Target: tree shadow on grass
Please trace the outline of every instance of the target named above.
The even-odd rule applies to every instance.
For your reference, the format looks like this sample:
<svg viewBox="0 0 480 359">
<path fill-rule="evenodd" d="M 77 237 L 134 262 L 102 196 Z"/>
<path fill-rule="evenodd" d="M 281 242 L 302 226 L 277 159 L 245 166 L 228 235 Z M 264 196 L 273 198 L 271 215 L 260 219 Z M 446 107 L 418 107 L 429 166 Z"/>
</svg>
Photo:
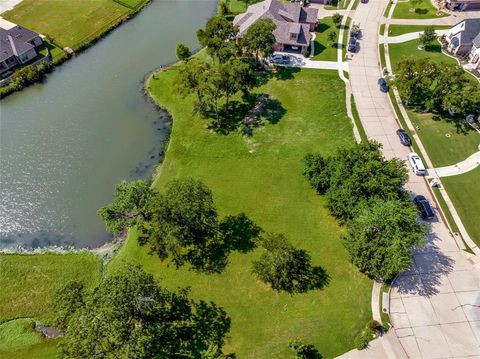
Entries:
<svg viewBox="0 0 480 359">
<path fill-rule="evenodd" d="M 263 230 L 243 213 L 234 216 L 233 215 L 225 217 L 220 224 L 220 229 L 225 239 L 225 250 L 230 251 L 238 251 L 242 253 L 246 253 L 256 248 L 258 239 L 262 231 Z"/>
<path fill-rule="evenodd" d="M 299 68 L 295 67 L 291 68 L 281 67 L 277 67 L 276 71 L 273 73 L 273 77 L 278 80 L 290 80 L 295 78 L 294 74 L 299 72 L 302 70 Z"/>
<path fill-rule="evenodd" d="M 222 113 L 218 119 L 211 122 L 208 126 L 208 128 L 220 134 L 228 135 L 232 131 L 240 130 L 244 135 L 252 135 L 254 129 L 262 126 L 268 123 L 275 124 L 279 122 L 286 112 L 281 102 L 276 99 L 272 98 L 267 94 L 255 94 L 243 99 L 245 101 L 234 100 L 230 102 L 228 113 Z"/>
</svg>

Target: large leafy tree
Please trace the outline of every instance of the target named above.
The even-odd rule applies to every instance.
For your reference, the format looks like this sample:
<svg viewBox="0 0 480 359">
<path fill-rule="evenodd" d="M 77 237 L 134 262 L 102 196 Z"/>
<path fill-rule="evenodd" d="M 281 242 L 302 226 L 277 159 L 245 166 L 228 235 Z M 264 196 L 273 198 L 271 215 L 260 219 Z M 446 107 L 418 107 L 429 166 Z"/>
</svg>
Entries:
<svg viewBox="0 0 480 359">
<path fill-rule="evenodd" d="M 205 29 L 199 29 L 197 32 L 198 39 L 201 45 L 205 46 L 208 54 L 220 62 L 224 62 L 233 56 L 234 56 L 238 49 L 236 42 L 236 38 L 238 31 L 238 27 L 234 26 L 233 23 L 222 16 L 214 16 L 207 23 Z"/>
<path fill-rule="evenodd" d="M 182 95 L 195 94 L 197 99 L 195 106 L 196 111 L 202 112 L 206 110 L 206 95 L 209 84 L 209 76 L 212 67 L 210 63 L 196 58 L 192 58 L 187 62 L 181 65 L 180 65 L 177 77 L 176 77 L 174 86 L 177 92 Z"/>
<path fill-rule="evenodd" d="M 186 61 L 190 58 L 191 54 L 190 49 L 185 45 L 181 43 L 178 43 L 176 47 L 176 55 L 178 60 L 182 61 Z"/>
<path fill-rule="evenodd" d="M 421 245 L 426 233 L 426 227 L 417 221 L 417 212 L 415 208 L 409 201 L 401 200 L 391 200 L 385 201 L 377 199 L 368 205 L 363 206 L 356 217 L 349 224 L 347 233 L 343 240 L 352 262 L 363 272 L 374 278 L 381 278 L 387 280 L 394 278 L 399 273 L 407 269 L 412 261 L 412 247 Z"/>
<path fill-rule="evenodd" d="M 242 45 L 249 53 L 254 55 L 258 61 L 259 55 L 265 57 L 271 55 L 273 52 L 273 46 L 276 42 L 275 37 L 273 33 L 276 28 L 275 23 L 270 19 L 261 19 L 250 26 L 242 39 Z"/>
<path fill-rule="evenodd" d="M 433 26 L 429 26 L 425 27 L 424 32 L 420 34 L 419 39 L 422 45 L 427 49 L 428 46 L 437 39 L 437 35 Z"/>
<path fill-rule="evenodd" d="M 149 220 L 151 214 L 148 209 L 148 204 L 152 198 L 156 196 L 155 192 L 151 188 L 150 183 L 144 180 L 137 180 L 128 183 L 123 181 L 117 185 L 115 191 L 114 200 L 108 205 L 99 209 L 98 213 L 105 223 L 108 231 L 116 235 L 121 233 L 128 227 L 137 225 L 142 221 Z"/>
<path fill-rule="evenodd" d="M 80 305 L 71 305 L 71 317 L 65 328 L 65 335 L 59 346 L 59 358 L 132 358 L 136 359 L 159 358 L 202 358 L 204 353 L 211 352 L 213 347 L 218 355 L 230 326 L 230 320 L 224 310 L 212 303 L 196 302 L 190 299 L 186 290 L 174 293 L 158 286 L 153 277 L 134 266 L 126 266 L 102 280 L 98 287 L 84 295 Z M 58 301 L 66 301 L 61 294 Z M 72 302 L 67 298 L 66 302 Z"/>
<path fill-rule="evenodd" d="M 333 215 L 341 221 L 345 222 L 355 217 L 358 205 L 364 204 L 375 198 L 387 199 L 402 197 L 401 187 L 406 183 L 408 175 L 405 163 L 399 159 L 386 160 L 380 151 L 381 145 L 376 142 L 367 141 L 347 148 L 340 148 L 334 156 L 324 157 L 320 155 L 307 155 L 304 175 L 313 187 L 320 193 L 326 195 L 328 207 Z"/>
<path fill-rule="evenodd" d="M 253 273 L 262 281 L 270 285 L 273 290 L 280 291 L 284 291 L 291 294 L 307 292 L 309 290 L 322 288 L 329 281 L 329 277 L 321 267 L 313 267 L 311 264 L 311 257 L 305 250 L 294 248 L 282 234 L 268 234 L 263 240 L 262 245 L 265 250 L 258 261 L 254 261 L 253 266 Z"/>
</svg>

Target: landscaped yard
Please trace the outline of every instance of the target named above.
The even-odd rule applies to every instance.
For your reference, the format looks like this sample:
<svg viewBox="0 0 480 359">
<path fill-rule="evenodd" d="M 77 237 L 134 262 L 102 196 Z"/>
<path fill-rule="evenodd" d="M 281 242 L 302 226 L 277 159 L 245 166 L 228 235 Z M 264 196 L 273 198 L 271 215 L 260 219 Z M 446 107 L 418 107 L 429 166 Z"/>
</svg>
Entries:
<svg viewBox="0 0 480 359">
<path fill-rule="evenodd" d="M 55 291 L 68 282 L 74 280 L 82 281 L 87 288 L 91 288 L 98 282 L 102 269 L 102 265 L 99 258 L 88 252 L 60 254 L 53 253 L 32 255 L 10 254 L 0 254 L 0 261 L 0 303 L 0 323 L 14 318 L 31 317 L 46 323 L 52 319 L 52 315 Z"/>
<path fill-rule="evenodd" d="M 183 98 L 171 90 L 177 69 L 171 68 L 149 80 L 148 87 L 157 102 L 170 110 L 174 118 L 172 133 L 166 157 L 154 186 L 161 189 L 173 178 L 191 176 L 201 179 L 213 190 L 215 202 L 221 215 L 244 212 L 266 231 L 284 233 L 295 246 L 310 251 L 314 265 L 322 265 L 332 279 L 325 289 L 292 296 L 284 293 L 277 293 L 251 275 L 252 261 L 259 257 L 261 249 L 244 254 L 232 254 L 226 269 L 220 274 L 207 275 L 167 266 L 138 246 L 133 229 L 123 249 L 110 265 L 109 270 L 113 270 L 123 261 L 140 263 L 158 278 L 161 284 L 173 289 L 190 285 L 193 297 L 213 301 L 224 308 L 232 319 L 232 326 L 225 350 L 235 352 L 239 358 L 287 358 L 292 355 L 287 346 L 288 341 L 298 336 L 315 345 L 326 358 L 332 358 L 352 348 L 354 338 L 370 318 L 370 295 L 372 282 L 357 271 L 349 261 L 340 239 L 343 230 L 327 212 L 324 199 L 316 194 L 302 176 L 303 158 L 309 152 L 331 153 L 338 147 L 353 144 L 352 126 L 346 115 L 344 85 L 335 72 L 318 70 L 281 70 L 279 78 L 271 80 L 256 92 L 264 92 L 279 101 L 278 108 L 284 107 L 277 121 L 255 128 L 252 136 L 244 136 L 238 130 L 224 136 L 206 129 L 207 121 L 192 115 L 193 96 Z"/>
<path fill-rule="evenodd" d="M 459 64 L 456 60 L 450 57 L 445 55 L 441 52 L 441 48 L 440 44 L 436 42 L 428 47 L 428 51 L 426 50 L 419 50 L 417 46 L 420 46 L 420 41 L 416 39 L 402 43 L 394 44 L 389 44 L 389 52 L 393 71 L 397 70 L 397 65 L 402 59 L 411 58 L 419 59 L 420 58 L 429 57 L 433 61 L 439 63 L 443 62 L 449 64 Z"/>
<path fill-rule="evenodd" d="M 439 10 L 432 5 L 431 0 L 423 0 L 420 4 L 416 5 L 412 5 L 410 1 L 402 1 L 397 3 L 394 10 L 392 17 L 396 19 L 424 19 L 435 18 L 447 16 L 449 15 L 443 12 L 441 16 L 436 16 Z M 414 7 L 416 11 L 411 11 Z"/>
<path fill-rule="evenodd" d="M 91 40 L 132 13 L 131 9 L 112 0 L 70 0 L 66 1 L 50 0 L 24 0 L 12 10 L 1 14 L 6 19 L 44 35 L 48 35 L 52 39 L 54 43 L 61 47 L 69 47 L 75 50 Z"/>
<path fill-rule="evenodd" d="M 337 34 L 337 38 L 338 40 L 339 27 L 333 24 L 332 17 L 327 17 L 320 20 L 319 23 L 314 42 L 314 55 L 312 60 L 323 61 L 337 61 L 337 53 L 338 41 L 336 40 L 333 44 L 328 41 L 328 35 L 331 31 L 335 31 Z"/>
<path fill-rule="evenodd" d="M 397 36 L 413 32 L 423 32 L 426 26 L 428 25 L 390 25 L 388 35 L 394 37 L 392 36 Z M 435 30 L 440 30 L 449 29 L 452 27 L 450 26 L 433 26 Z"/>
<path fill-rule="evenodd" d="M 480 168 L 476 169 L 463 175 L 442 178 L 442 182 L 446 189 L 470 236 L 474 240 L 477 245 L 480 245 L 480 222 L 479 218 L 480 208 Z"/>
</svg>

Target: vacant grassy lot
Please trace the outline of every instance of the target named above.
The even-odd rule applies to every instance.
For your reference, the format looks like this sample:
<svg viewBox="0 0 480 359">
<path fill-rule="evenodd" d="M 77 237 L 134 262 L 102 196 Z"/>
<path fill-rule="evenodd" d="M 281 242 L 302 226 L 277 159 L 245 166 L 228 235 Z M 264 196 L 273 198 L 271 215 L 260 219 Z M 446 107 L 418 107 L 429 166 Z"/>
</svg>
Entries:
<svg viewBox="0 0 480 359">
<path fill-rule="evenodd" d="M 33 327 L 34 321 L 29 319 L 19 319 L 0 325 L 0 358 L 31 359 L 31 358 L 40 359 L 44 359 L 55 358 L 56 354 L 56 347 L 58 340 L 46 340 L 41 333 L 34 330 Z"/>
<path fill-rule="evenodd" d="M 443 17 L 449 15 L 443 13 L 439 16 L 437 16 L 438 9 L 433 6 L 430 0 L 424 0 L 418 5 L 412 5 L 410 1 L 402 2 L 397 3 L 393 13 L 392 18 L 399 19 L 425 19 Z M 416 11 L 411 11 L 414 7 Z"/>
<path fill-rule="evenodd" d="M 407 33 L 423 31 L 427 25 L 390 25 L 388 35 L 391 36 L 397 36 L 402 35 Z M 435 31 L 436 30 L 442 30 L 451 28 L 451 26 L 434 26 Z"/>
<path fill-rule="evenodd" d="M 467 126 L 459 126 L 458 123 L 451 119 L 434 116 L 430 113 L 420 113 L 412 111 L 408 111 L 409 116 L 414 126 L 419 126 L 417 133 L 420 137 L 434 166 L 439 167 L 451 165 L 463 160 L 477 151 L 480 143 L 480 134 Z"/>
<path fill-rule="evenodd" d="M 349 263 L 340 239 L 342 230 L 324 207 L 325 201 L 313 191 L 302 177 L 303 157 L 309 152 L 331 153 L 339 146 L 345 146 L 353 143 L 352 127 L 346 115 L 344 86 L 335 72 L 316 70 L 284 70 L 279 79 L 272 79 L 259 90 L 278 100 L 284 114 L 276 122 L 254 129 L 253 136 L 247 137 L 236 131 L 224 136 L 206 129 L 207 121 L 192 115 L 192 97 L 181 98 L 171 90 L 177 69 L 173 68 L 156 75 L 156 80 L 150 79 L 148 87 L 157 102 L 170 110 L 174 118 L 171 140 L 160 174 L 155 183 L 159 189 L 175 177 L 190 176 L 203 180 L 213 191 L 215 201 L 221 215 L 244 212 L 266 231 L 285 233 L 293 244 L 310 251 L 314 264 L 323 266 L 331 277 L 331 282 L 325 289 L 294 296 L 275 293 L 251 274 L 252 261 L 260 256 L 260 251 L 231 255 L 228 266 L 223 273 L 215 275 L 199 274 L 167 266 L 138 246 L 132 231 L 123 249 L 110 265 L 112 271 L 122 260 L 140 263 L 167 287 L 190 286 L 194 297 L 212 300 L 224 308 L 232 318 L 232 326 L 226 349 L 236 352 L 239 358 L 288 358 L 291 354 L 286 344 L 291 338 L 300 337 L 315 344 L 327 359 L 352 349 L 354 337 L 370 317 L 370 301 L 371 281 L 362 275 Z"/>
<path fill-rule="evenodd" d="M 480 245 L 480 222 L 477 214 L 480 213 L 480 168 L 476 168 L 476 169 L 463 175 L 442 178 L 442 181 L 466 228 L 470 236 L 475 241 L 476 245 Z"/>
<path fill-rule="evenodd" d="M 458 63 L 456 60 L 443 54 L 441 51 L 441 46 L 436 42 L 428 47 L 426 50 L 419 50 L 420 42 L 419 40 L 412 40 L 402 43 L 389 45 L 389 50 L 392 67 L 394 73 L 397 68 L 398 63 L 402 60 L 408 58 L 412 58 L 416 59 L 428 57 L 433 61 L 439 63 L 444 63 L 457 65 Z"/>
<path fill-rule="evenodd" d="M 40 321 L 47 322 L 51 320 L 55 291 L 68 282 L 74 280 L 82 281 L 86 287 L 93 287 L 99 280 L 102 268 L 101 262 L 99 258 L 87 252 L 82 253 L 60 254 L 49 253 L 32 255 L 10 254 L 0 254 L 0 304 L 0 323 L 11 319 L 23 317 L 32 317 Z"/>
<path fill-rule="evenodd" d="M 314 56 L 311 60 L 324 61 L 336 61 L 337 57 L 338 39 L 339 27 L 333 24 L 332 17 L 327 17 L 320 20 L 316 34 L 314 42 Z M 328 34 L 334 30 L 337 34 L 337 40 L 333 43 L 328 42 Z"/>
<path fill-rule="evenodd" d="M 42 34 L 47 35 L 60 47 L 69 47 L 75 50 L 79 48 L 82 44 L 87 43 L 109 28 L 128 16 L 132 10 L 112 0 L 70 0 L 66 1 L 50 0 L 24 0 L 16 6 L 13 10 L 3 13 L 2 16 L 6 19 Z"/>
</svg>

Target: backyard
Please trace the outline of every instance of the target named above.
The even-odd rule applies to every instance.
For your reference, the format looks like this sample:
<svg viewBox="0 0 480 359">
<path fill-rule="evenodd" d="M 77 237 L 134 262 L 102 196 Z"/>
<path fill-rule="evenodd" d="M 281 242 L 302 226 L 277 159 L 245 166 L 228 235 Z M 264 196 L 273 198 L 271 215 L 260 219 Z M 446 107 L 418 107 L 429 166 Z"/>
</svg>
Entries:
<svg viewBox="0 0 480 359">
<path fill-rule="evenodd" d="M 413 5 L 410 0 L 408 1 L 403 1 L 397 2 L 393 13 L 391 18 L 398 19 L 423 19 L 436 18 L 441 17 L 448 16 L 448 14 L 442 12 L 439 17 L 437 14 L 440 11 L 432 5 L 431 0 L 422 0 L 417 4 Z"/>
<path fill-rule="evenodd" d="M 312 60 L 321 61 L 337 61 L 337 51 L 338 43 L 337 39 L 334 43 L 330 43 L 328 39 L 328 34 L 334 30 L 337 34 L 337 38 L 338 40 L 339 27 L 333 23 L 332 17 L 327 17 L 320 20 L 317 30 L 315 34 L 316 36 L 314 42 L 314 55 Z M 348 31 L 348 27 L 347 29 L 344 31 Z"/>
<path fill-rule="evenodd" d="M 24 0 L 12 10 L 1 14 L 4 18 L 41 34 L 46 35 L 59 47 L 69 47 L 75 50 L 83 46 L 95 38 L 127 17 L 132 13 L 132 9 L 118 3 L 113 0 L 71 0 L 67 1 L 47 0 Z M 128 0 L 129 4 L 139 3 L 141 0 Z"/>
<path fill-rule="evenodd" d="M 167 266 L 156 257 L 148 255 L 147 249 L 137 246 L 135 230 L 131 230 L 126 244 L 110 265 L 108 270 L 113 271 L 123 261 L 141 263 L 146 270 L 152 273 L 167 287 L 189 286 L 193 297 L 213 301 L 224 308 L 232 319 L 232 326 L 226 345 L 226 351 L 234 351 L 239 358 L 284 358 L 291 355 L 286 343 L 293 338 L 300 337 L 317 347 L 325 358 L 332 358 L 352 348 L 354 338 L 370 318 L 370 301 L 371 281 L 357 271 L 349 261 L 340 239 L 343 230 L 327 212 L 324 199 L 312 190 L 302 176 L 303 158 L 309 152 L 331 153 L 338 147 L 354 143 L 351 124 L 346 115 L 344 99 L 344 85 L 335 72 L 316 70 L 281 70 L 277 77 L 272 79 L 255 92 L 264 93 L 276 100 L 281 114 L 275 121 L 267 122 L 254 129 L 252 136 L 246 136 L 237 130 L 225 136 L 206 129 L 208 121 L 192 115 L 193 97 L 182 98 L 173 91 L 165 90 L 172 88 L 177 70 L 173 67 L 149 79 L 148 88 L 155 100 L 170 111 L 174 118 L 172 133 L 165 160 L 154 185 L 161 190 L 172 178 L 191 176 L 201 179 L 213 190 L 215 202 L 221 215 L 243 212 L 266 231 L 283 232 L 294 245 L 311 252 L 313 264 L 322 266 L 332 279 L 324 289 L 293 296 L 275 292 L 255 278 L 251 273 L 252 261 L 260 256 L 260 251 L 231 255 L 226 269 L 220 274 L 207 275 Z"/>
</svg>

